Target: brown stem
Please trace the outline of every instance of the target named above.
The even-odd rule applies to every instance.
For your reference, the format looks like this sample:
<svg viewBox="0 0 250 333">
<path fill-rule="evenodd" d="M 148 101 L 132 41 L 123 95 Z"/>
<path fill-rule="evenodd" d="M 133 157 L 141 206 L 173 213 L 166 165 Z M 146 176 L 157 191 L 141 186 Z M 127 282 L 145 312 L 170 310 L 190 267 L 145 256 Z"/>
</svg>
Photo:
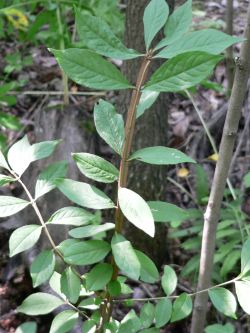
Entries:
<svg viewBox="0 0 250 333">
<path fill-rule="evenodd" d="M 207 208 L 204 218 L 204 227 L 202 239 L 202 243 L 199 275 L 198 284 L 198 291 L 209 288 L 211 281 L 211 277 L 213 269 L 217 224 L 220 217 L 220 211 L 229 170 L 232 158 L 240 118 L 248 81 L 250 70 L 250 59 L 249 55 L 250 49 L 250 4 L 249 4 L 246 27 L 244 35 L 245 40 L 241 48 L 240 56 L 236 63 L 236 69 L 235 78 L 226 119 L 225 121 L 221 143 L 219 153 L 219 159 L 217 163 L 211 191 Z M 196 294 L 191 330 L 191 333 L 199 333 L 203 332 L 205 323 L 208 297 L 207 293 Z"/>
<path fill-rule="evenodd" d="M 143 60 L 138 76 L 135 88 L 133 92 L 127 114 L 127 117 L 125 129 L 125 140 L 120 164 L 120 168 L 118 184 L 118 191 L 120 187 L 126 187 L 128 177 L 129 161 L 128 161 L 132 146 L 133 139 L 136 120 L 136 112 L 138 104 L 140 100 L 141 94 L 141 89 L 147 77 L 148 70 L 152 59 L 152 51 L 149 51 Z M 98 329 L 97 329 L 96 333 L 100 333 L 103 331 L 103 327 L 105 323 L 109 322 L 111 316 L 112 310 L 112 298 L 107 292 L 104 302 L 103 306 L 101 308 L 101 322 Z M 122 232 L 123 222 L 123 215 L 120 208 L 118 200 L 117 201 L 117 206 L 115 214 L 115 232 L 120 233 Z M 113 275 L 112 279 L 116 280 L 119 270 L 112 256 Z"/>
<path fill-rule="evenodd" d="M 233 85 L 234 77 L 234 69 L 233 50 L 233 46 L 230 46 L 226 51 L 226 74 L 228 83 L 227 84 L 228 93 L 230 94 Z M 233 35 L 233 0 L 227 0 L 226 11 L 226 30 L 227 34 L 232 35 Z"/>
</svg>

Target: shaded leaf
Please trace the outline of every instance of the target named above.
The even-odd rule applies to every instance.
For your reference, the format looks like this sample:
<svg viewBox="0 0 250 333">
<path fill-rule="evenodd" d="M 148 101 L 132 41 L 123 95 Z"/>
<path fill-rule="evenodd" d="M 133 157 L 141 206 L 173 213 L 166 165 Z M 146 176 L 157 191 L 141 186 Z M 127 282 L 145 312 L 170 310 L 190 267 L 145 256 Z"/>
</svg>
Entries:
<svg viewBox="0 0 250 333">
<path fill-rule="evenodd" d="M 24 323 L 17 327 L 16 331 L 14 332 L 17 333 L 36 333 L 37 331 L 37 323 L 35 322 L 28 322 Z"/>
<path fill-rule="evenodd" d="M 112 164 L 104 159 L 98 156 L 92 154 L 86 153 L 75 153 L 74 155 L 73 153 L 73 158 L 76 162 L 79 169 L 85 176 L 96 181 L 107 183 L 111 183 L 117 180 L 118 180 L 119 172 L 117 168 Z"/>
<path fill-rule="evenodd" d="M 158 302 L 155 309 L 155 313 L 156 327 L 158 328 L 162 327 L 167 324 L 170 320 L 172 313 L 172 304 L 170 300 L 166 298 L 159 301 Z"/>
<path fill-rule="evenodd" d="M 111 280 L 113 272 L 113 269 L 112 265 L 105 263 L 99 263 L 93 268 L 91 270 L 86 276 L 86 288 L 89 290 L 94 291 L 103 290 L 110 280 Z"/>
<path fill-rule="evenodd" d="M 64 271 L 61 276 L 61 291 L 67 298 L 71 303 L 76 303 L 79 297 L 81 287 L 81 283 L 80 279 L 75 273 L 72 269 L 71 267 L 67 267 Z"/>
<path fill-rule="evenodd" d="M 155 315 L 155 308 L 153 304 L 148 302 L 149 303 L 145 303 L 141 309 L 140 314 L 140 319 L 142 327 L 147 328 L 151 326 L 153 322 Z"/>
<path fill-rule="evenodd" d="M 93 52 L 88 50 L 72 48 L 73 49 L 61 50 L 63 51 L 49 49 L 55 55 L 56 59 L 60 66 L 67 76 L 71 78 L 75 82 L 81 85 L 91 88 L 95 89 L 108 90 L 116 90 L 132 88 L 130 84 L 127 80 L 117 68 L 106 60 L 105 60 L 100 56 Z"/>
<path fill-rule="evenodd" d="M 192 311 L 192 300 L 191 298 L 188 294 L 184 293 L 183 293 L 174 301 L 173 306 L 173 310 L 171 318 L 171 322 L 175 322 L 183 319 L 190 315 Z"/>
<path fill-rule="evenodd" d="M 145 282 L 148 283 L 154 283 L 159 280 L 159 273 L 153 261 L 146 255 L 143 252 L 135 250 L 135 252 L 140 263 L 141 268 L 140 269 L 140 279 Z"/>
<path fill-rule="evenodd" d="M 227 316 L 234 318 L 236 318 L 235 314 L 237 306 L 236 301 L 234 296 L 230 291 L 226 289 L 221 287 L 217 287 L 209 290 L 208 293 L 211 301 L 217 310 Z"/>
<path fill-rule="evenodd" d="M 95 236 L 100 233 L 111 230 L 115 228 L 115 224 L 113 223 L 104 223 L 106 224 L 98 225 L 93 225 L 82 227 L 76 228 L 69 231 L 69 235 L 75 238 L 84 238 L 91 237 Z"/>
<path fill-rule="evenodd" d="M 165 267 L 164 265 L 164 273 L 162 277 L 161 284 L 164 291 L 167 296 L 170 296 L 175 290 L 177 286 L 177 277 L 175 272 L 170 266 L 166 265 Z"/>
<path fill-rule="evenodd" d="M 77 322 L 79 316 L 77 312 L 72 310 L 66 310 L 56 315 L 57 316 L 53 319 L 49 333 L 65 333 L 71 331 L 74 327 Z"/>
<path fill-rule="evenodd" d="M 154 218 L 155 222 L 169 222 L 180 223 L 188 219 L 188 212 L 182 209 L 175 205 L 166 202 L 158 201 L 150 201 L 148 202 L 147 202 L 150 208 Z"/>
<path fill-rule="evenodd" d="M 115 207 L 114 203 L 107 197 L 105 193 L 98 189 L 94 186 L 86 183 L 76 181 L 69 179 L 61 179 L 56 182 L 56 184 L 59 189 L 67 198 L 81 206 L 94 209 L 106 209 Z"/>
<path fill-rule="evenodd" d="M 36 257 L 32 264 L 30 269 L 30 273 L 32 278 L 33 286 L 35 288 L 37 287 L 48 280 L 52 275 L 54 271 L 55 265 L 55 256 L 53 250 L 44 250 Z"/>
</svg>

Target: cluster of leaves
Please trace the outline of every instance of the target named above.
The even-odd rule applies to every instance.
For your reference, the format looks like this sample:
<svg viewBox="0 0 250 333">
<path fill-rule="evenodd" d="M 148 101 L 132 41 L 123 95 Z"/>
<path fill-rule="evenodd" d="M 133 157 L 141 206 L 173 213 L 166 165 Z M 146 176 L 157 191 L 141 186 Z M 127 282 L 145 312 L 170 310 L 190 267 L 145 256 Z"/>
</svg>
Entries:
<svg viewBox="0 0 250 333">
<path fill-rule="evenodd" d="M 50 333 L 63 333 L 71 330 L 80 315 L 88 319 L 83 323 L 83 332 L 94 332 L 99 329 L 100 322 L 102 331 L 114 333 L 132 332 L 156 333 L 169 322 L 180 321 L 192 312 L 192 295 L 184 293 L 178 296 L 173 296 L 177 286 L 177 277 L 175 271 L 169 266 L 165 266 L 161 276 L 152 260 L 142 252 L 137 250 L 116 228 L 116 224 L 110 222 L 99 224 L 94 223 L 95 215 L 88 210 L 119 209 L 127 220 L 153 238 L 155 231 L 155 223 L 174 221 L 179 223 L 187 214 L 174 205 L 161 201 L 146 202 L 141 196 L 130 189 L 118 185 L 122 173 L 115 166 L 101 157 L 87 153 L 76 153 L 72 155 L 80 171 L 87 177 L 97 182 L 110 183 L 118 181 L 117 205 L 102 191 L 94 185 L 66 178 L 66 164 L 62 161 L 50 165 L 39 175 L 33 197 L 21 179 L 22 175 L 32 162 L 51 155 L 59 141 L 42 142 L 31 146 L 25 136 L 10 148 L 6 160 L 3 154 L 0 155 L 0 164 L 10 175 L 1 175 L 1 185 L 16 181 L 21 184 L 30 201 L 14 197 L 0 196 L 0 216 L 5 217 L 14 214 L 31 205 L 34 209 L 41 224 L 27 225 L 15 230 L 9 239 L 10 257 L 29 249 L 37 242 L 43 230 L 48 236 L 52 247 L 41 252 L 31 265 L 30 271 L 34 288 L 48 281 L 57 296 L 46 293 L 36 293 L 28 296 L 18 308 L 19 312 L 31 315 L 47 314 L 65 303 L 70 308 L 59 313 L 52 322 Z M 154 73 L 141 89 L 142 96 L 137 111 L 137 118 L 148 108 L 162 91 L 175 92 L 190 88 L 198 84 L 207 77 L 222 58 L 219 54 L 228 46 L 241 40 L 214 30 L 187 33 L 192 20 L 192 0 L 188 1 L 169 16 L 169 8 L 164 0 L 152 0 L 146 8 L 143 19 L 146 50 L 145 55 L 126 47 L 113 33 L 107 24 L 99 19 L 76 10 L 76 23 L 78 34 L 88 49 L 51 50 L 65 73 L 76 82 L 90 88 L 110 90 L 132 89 L 134 88 L 116 67 L 102 56 L 125 60 L 142 57 L 149 62 L 158 57 L 169 59 Z M 102 314 L 109 298 L 122 303 L 121 296 L 133 293 L 126 283 L 127 278 L 148 283 L 160 283 L 165 296 L 157 298 L 156 307 L 150 300 L 143 305 L 139 317 L 133 309 L 119 322 L 111 317 L 103 323 Z M 216 309 L 228 316 L 235 318 L 236 302 L 234 295 L 222 286 L 235 282 L 238 300 L 245 312 L 249 313 L 249 302 L 244 296 L 249 289 L 249 240 L 244 245 L 241 255 L 242 269 L 238 278 L 209 289 L 209 296 Z M 111 103 L 101 100 L 96 105 L 94 111 L 95 126 L 100 136 L 123 160 L 129 134 L 125 129 L 123 118 Z M 143 148 L 129 155 L 130 164 L 135 161 L 157 165 L 170 165 L 182 163 L 196 163 L 192 158 L 177 150 L 161 146 Z M 55 187 L 72 202 L 82 207 L 65 207 L 54 213 L 48 221 L 44 221 L 37 206 L 36 201 Z M 57 245 L 52 240 L 47 227 L 50 224 L 74 226 L 69 232 L 70 238 Z M 156 35 L 164 27 L 166 37 L 153 49 L 151 45 Z M 56 254 L 64 261 L 64 267 L 60 273 L 55 270 Z M 103 239 L 103 233 L 116 229 L 110 243 Z M 76 266 L 91 266 L 85 275 L 80 275 Z M 113 260 L 104 262 L 105 258 L 112 253 Z M 123 273 L 117 276 L 116 269 Z"/>
</svg>

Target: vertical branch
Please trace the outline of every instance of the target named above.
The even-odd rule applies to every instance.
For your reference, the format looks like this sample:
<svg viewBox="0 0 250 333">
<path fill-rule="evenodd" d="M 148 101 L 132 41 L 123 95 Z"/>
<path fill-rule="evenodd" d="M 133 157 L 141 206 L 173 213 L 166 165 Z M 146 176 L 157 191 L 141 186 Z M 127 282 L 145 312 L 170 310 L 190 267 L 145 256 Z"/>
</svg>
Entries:
<svg viewBox="0 0 250 333">
<path fill-rule="evenodd" d="M 128 159 L 131 151 L 133 139 L 136 120 L 136 112 L 138 104 L 140 100 L 141 94 L 141 89 L 147 77 L 148 70 L 152 59 L 151 51 L 150 50 L 143 60 L 141 67 L 139 71 L 137 79 L 136 86 L 133 92 L 128 110 L 125 131 L 125 139 L 120 166 L 118 185 L 118 191 L 120 187 L 126 187 L 128 175 L 129 162 Z M 101 321 L 97 330 L 96 333 L 100 333 L 103 332 L 103 328 L 105 323 L 109 322 L 111 316 L 112 310 L 112 299 L 108 292 L 106 298 L 102 307 L 101 308 Z M 117 206 L 115 216 L 115 231 L 121 234 L 123 226 L 123 216 L 117 198 Z M 113 275 L 112 279 L 114 280 L 118 277 L 119 270 L 113 258 L 112 257 Z"/>
<path fill-rule="evenodd" d="M 228 93 L 230 94 L 231 90 L 233 86 L 234 74 L 234 69 L 233 50 L 233 46 L 230 46 L 226 51 L 226 75 L 228 83 L 227 84 Z M 226 30 L 227 34 L 232 35 L 233 35 L 233 0 L 227 0 L 226 9 Z"/>
<path fill-rule="evenodd" d="M 223 131 L 222 139 L 219 152 L 219 159 L 217 163 L 208 204 L 204 218 L 204 227 L 202 239 L 202 243 L 199 275 L 198 284 L 198 291 L 209 287 L 211 283 L 211 277 L 213 269 L 213 264 L 215 248 L 216 232 L 218 222 L 220 215 L 220 211 L 227 178 L 231 162 L 240 118 L 248 81 L 250 69 L 250 59 L 249 55 L 250 49 L 250 5 L 249 5 L 247 17 L 247 21 L 244 35 L 245 41 L 242 45 L 239 59 L 237 60 L 235 77 L 226 118 Z M 205 323 L 208 297 L 207 293 L 204 293 L 196 295 L 192 321 L 191 333 L 199 333 L 203 332 Z"/>
<path fill-rule="evenodd" d="M 57 1 L 57 16 L 58 28 L 60 37 L 60 50 L 64 50 L 65 48 L 64 36 L 63 27 L 61 16 L 61 11 L 59 1 Z M 65 74 L 63 70 L 61 70 L 62 76 L 62 80 L 64 95 L 64 104 L 67 105 L 69 104 L 69 99 L 68 82 L 68 78 L 66 74 Z"/>
</svg>

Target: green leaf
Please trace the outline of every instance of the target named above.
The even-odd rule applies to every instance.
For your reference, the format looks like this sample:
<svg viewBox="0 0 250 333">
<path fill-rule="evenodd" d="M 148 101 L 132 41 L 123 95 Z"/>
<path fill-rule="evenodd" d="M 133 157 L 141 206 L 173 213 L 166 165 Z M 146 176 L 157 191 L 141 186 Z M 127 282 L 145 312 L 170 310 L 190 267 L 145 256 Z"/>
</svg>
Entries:
<svg viewBox="0 0 250 333">
<path fill-rule="evenodd" d="M 144 28 L 144 37 L 147 50 L 148 50 L 151 44 L 151 43 L 156 35 L 165 24 L 167 20 L 169 13 L 169 8 L 165 0 L 151 0 L 150 2 L 145 9 L 143 18 Z"/>
<path fill-rule="evenodd" d="M 10 169 L 6 160 L 1 150 L 0 151 L 0 167 L 4 168 L 8 170 Z"/>
<path fill-rule="evenodd" d="M 90 310 L 96 310 L 100 308 L 100 305 L 102 301 L 100 297 L 96 297 L 96 298 L 91 297 L 86 299 L 85 299 L 78 304 L 78 308 L 79 307 Z M 99 319 L 100 318 L 99 316 L 99 312 L 98 315 Z"/>
<path fill-rule="evenodd" d="M 235 313 L 237 308 L 237 304 L 234 296 L 230 291 L 226 289 L 221 287 L 217 287 L 217 288 L 210 289 L 208 292 L 210 299 L 212 303 L 218 311 L 229 317 L 236 318 L 236 317 Z"/>
<path fill-rule="evenodd" d="M 5 112 L 0 112 L 0 126 L 2 126 L 11 130 L 16 131 L 20 130 L 22 127 L 22 126 L 19 119 L 15 116 L 10 114 L 8 114 Z"/>
<path fill-rule="evenodd" d="M 49 285 L 53 291 L 55 291 L 62 299 L 66 300 L 66 299 L 65 295 L 61 292 L 61 274 L 60 274 L 57 272 L 55 270 L 49 281 Z"/>
<path fill-rule="evenodd" d="M 222 58 L 221 56 L 212 55 L 204 52 L 188 52 L 176 56 L 163 64 L 152 76 L 149 81 L 146 85 L 144 89 L 147 90 L 152 90 L 160 92 L 176 92 L 187 89 L 194 86 L 198 84 L 206 78 L 211 74 L 215 66 Z"/>
<path fill-rule="evenodd" d="M 79 265 L 90 265 L 98 262 L 105 258 L 110 251 L 110 246 L 107 242 L 100 240 L 88 240 L 90 241 L 79 242 L 70 246 L 65 250 L 64 257 L 66 262 L 70 264 Z"/>
<path fill-rule="evenodd" d="M 244 311 L 246 313 L 249 315 L 250 315 L 250 300 L 249 296 L 250 292 L 250 281 L 236 281 L 235 284 L 236 293 L 238 301 L 241 307 Z"/>
<path fill-rule="evenodd" d="M 120 207 L 122 212 L 129 221 L 138 228 L 142 230 L 150 236 L 154 238 L 155 231 L 155 227 L 153 217 L 150 208 L 141 196 L 131 190 L 124 188 L 120 188 L 118 192 L 118 199 Z"/>
<path fill-rule="evenodd" d="M 98 189 L 94 186 L 86 183 L 76 181 L 69 179 L 60 179 L 55 183 L 59 189 L 68 199 L 81 206 L 94 209 L 107 209 L 115 207 L 114 203 L 107 197 L 105 193 Z"/>
<path fill-rule="evenodd" d="M 178 39 L 188 31 L 190 26 L 191 26 L 192 20 L 192 0 L 187 0 L 183 5 L 178 7 L 168 19 L 165 27 L 164 32 L 166 36 L 166 38 L 161 41 L 157 46 L 157 49 L 168 45 L 173 43 L 174 42 L 178 43 Z"/>
<path fill-rule="evenodd" d="M 101 99 L 95 106 L 94 111 L 94 118 L 96 129 L 98 133 L 107 144 L 116 152 L 121 155 L 125 138 L 124 122 L 122 115 L 116 113 L 115 109 L 113 105 Z"/>
<path fill-rule="evenodd" d="M 146 163 L 158 165 L 173 165 L 187 162 L 192 163 L 196 163 L 193 159 L 189 157 L 185 154 L 178 150 L 161 146 L 156 146 L 154 147 L 149 147 L 141 149 L 137 151 L 130 156 L 130 160 L 131 160 L 135 159 Z"/>
<path fill-rule="evenodd" d="M 155 223 L 156 222 L 164 222 L 162 223 L 169 222 L 180 223 L 188 219 L 188 212 L 172 204 L 160 201 L 150 201 L 148 202 L 147 202 L 150 208 L 154 218 Z"/>
<path fill-rule="evenodd" d="M 111 230 L 115 228 L 115 224 L 113 223 L 104 223 L 106 224 L 98 225 L 93 225 L 82 227 L 76 228 L 69 231 L 69 235 L 75 238 L 84 238 L 91 237 L 95 236 L 100 233 Z"/>
<path fill-rule="evenodd" d="M 80 38 L 89 49 L 91 49 L 97 53 L 103 55 L 107 57 L 124 60 L 136 58 L 141 55 L 134 50 L 126 48 L 123 44 L 115 35 L 105 21 L 97 17 L 89 15 L 83 14 L 78 10 L 76 10 L 76 25 L 78 34 Z"/>
<path fill-rule="evenodd" d="M 85 176 L 96 181 L 106 183 L 112 183 L 117 180 L 119 176 L 119 172 L 117 168 L 109 162 L 102 158 L 92 154 L 86 153 L 75 153 L 74 155 L 73 153 L 73 158 L 76 162 L 79 169 Z"/>
<path fill-rule="evenodd" d="M 16 333 L 36 333 L 37 331 L 37 323 L 35 322 L 28 322 L 24 323 L 19 326 L 18 327 L 15 332 Z"/>
<path fill-rule="evenodd" d="M 177 277 L 175 272 L 170 266 L 166 265 L 164 268 L 164 273 L 162 277 L 161 284 L 164 291 L 167 296 L 170 296 L 175 290 L 177 286 Z"/>
<path fill-rule="evenodd" d="M 63 241 L 58 245 L 57 244 L 57 249 L 64 255 L 67 249 L 71 246 L 75 244 L 81 243 L 80 242 L 80 241 L 76 239 L 67 239 Z"/>
<path fill-rule="evenodd" d="M 72 310 L 66 310 L 56 315 L 57 316 L 53 319 L 49 333 L 65 333 L 71 331 L 74 327 L 77 322 L 79 316 L 77 312 Z"/>
<path fill-rule="evenodd" d="M 40 197 L 54 189 L 56 187 L 54 183 L 54 181 L 58 178 L 63 178 L 66 176 L 67 170 L 67 162 L 65 161 L 60 161 L 62 162 L 57 162 L 49 165 L 45 170 L 41 172 L 36 183 L 35 192 L 35 197 L 36 199 Z"/>
<path fill-rule="evenodd" d="M 122 235 L 118 234 L 117 234 L 113 236 L 111 243 L 112 251 L 115 261 L 117 265 L 120 269 L 123 272 L 129 277 L 132 279 L 137 280 L 139 279 L 141 266 L 135 251 L 132 246 L 130 242 L 125 239 Z"/>
<path fill-rule="evenodd" d="M 65 269 L 61 276 L 61 290 L 62 292 L 72 304 L 76 303 L 79 297 L 80 292 L 81 288 L 81 283 L 80 279 L 75 273 L 72 269 L 73 268 L 69 267 Z"/>
<path fill-rule="evenodd" d="M 26 134 L 22 139 L 17 142 L 9 149 L 8 156 L 8 161 L 12 169 L 20 176 L 21 176 L 31 163 L 37 160 L 39 160 L 50 156 L 54 151 L 59 142 L 60 141 L 47 141 L 39 143 L 32 145 L 30 145 Z"/>
<path fill-rule="evenodd" d="M 10 196 L 0 196 L 0 217 L 5 217 L 13 215 L 17 213 L 22 210 L 30 204 L 31 203 L 25 200 Z"/>
<path fill-rule="evenodd" d="M 86 288 L 89 290 L 94 291 L 103 290 L 110 280 L 111 280 L 113 272 L 113 269 L 112 265 L 105 263 L 99 263 L 93 268 L 91 270 L 86 276 Z"/>
<path fill-rule="evenodd" d="M 33 262 L 30 269 L 30 273 L 32 278 L 33 286 L 35 288 L 37 287 L 48 280 L 52 275 L 54 271 L 55 265 L 55 256 L 53 250 L 44 250 L 39 254 Z"/>
<path fill-rule="evenodd" d="M 237 263 L 240 259 L 241 256 L 240 251 L 241 250 L 233 250 L 235 251 L 231 251 L 223 261 L 223 263 L 220 271 L 220 275 L 224 278 L 231 272 L 233 271 L 235 267 L 238 267 Z"/>
<path fill-rule="evenodd" d="M 139 332 L 142 333 L 160 333 L 160 330 L 154 327 L 146 329 L 145 329 Z"/>
<path fill-rule="evenodd" d="M 151 91 L 143 91 L 138 105 L 137 108 L 136 118 L 138 118 L 143 115 L 145 111 L 151 107 L 157 99 L 159 95 L 159 92 Z"/>
<path fill-rule="evenodd" d="M 27 250 L 34 246 L 35 244 L 38 240 L 42 231 L 42 227 L 38 225 L 26 225 L 24 226 L 19 228 L 14 231 L 11 235 L 9 241 L 9 245 L 10 257 L 11 257 L 19 253 Z"/>
<path fill-rule="evenodd" d="M 183 319 L 187 317 L 191 314 L 192 310 L 192 301 L 191 297 L 187 294 L 186 293 L 182 293 L 174 302 L 173 306 L 173 310 L 171 318 L 171 322 L 175 322 Z"/>
<path fill-rule="evenodd" d="M 107 288 L 107 289 L 109 293 L 112 297 L 117 297 L 121 295 L 122 291 L 122 287 L 120 282 L 116 280 L 112 280 L 108 283 Z"/>
<path fill-rule="evenodd" d="M 141 309 L 140 314 L 140 318 L 141 324 L 144 328 L 148 328 L 152 325 L 155 315 L 155 308 L 153 304 L 148 302 L 149 303 L 145 303 Z"/>
<path fill-rule="evenodd" d="M 244 176 L 244 181 L 243 179 L 244 183 L 244 185 L 247 189 L 248 188 L 250 187 L 250 172 L 248 173 Z M 1 159 L 0 161 L 0 166 L 1 164 Z"/>
<path fill-rule="evenodd" d="M 29 315 L 40 315 L 47 314 L 51 312 L 64 303 L 61 299 L 51 294 L 38 292 L 27 297 L 18 308 L 17 307 L 18 312 L 23 313 Z"/>
<path fill-rule="evenodd" d="M 195 186 L 196 192 L 196 196 L 199 203 L 202 204 L 202 200 L 205 198 L 209 196 L 209 181 L 208 176 L 206 172 L 202 166 L 198 165 L 196 165 L 196 170 L 195 168 L 196 174 L 196 182 Z"/>
<path fill-rule="evenodd" d="M 146 255 L 143 252 L 135 250 L 136 255 L 140 263 L 141 268 L 140 269 L 140 279 L 145 282 L 148 283 L 154 283 L 158 281 L 159 279 L 159 273 L 153 261 Z"/>
<path fill-rule="evenodd" d="M 0 175 L 0 186 L 3 186 L 12 182 L 16 181 L 17 180 L 12 177 L 1 174 Z"/>
<path fill-rule="evenodd" d="M 50 218 L 48 222 L 51 224 L 68 225 L 79 226 L 84 225 L 89 223 L 94 219 L 94 215 L 90 213 L 82 208 L 74 207 L 64 207 L 55 212 Z"/>
<path fill-rule="evenodd" d="M 226 325 L 216 324 L 210 325 L 205 328 L 205 333 L 234 333 L 235 331 L 234 326 L 232 324 L 228 323 Z"/>
<path fill-rule="evenodd" d="M 31 146 L 30 146 L 27 135 L 25 135 L 22 139 L 18 141 L 13 145 L 11 147 L 8 152 L 8 161 L 11 168 L 12 168 L 20 177 L 23 173 L 28 167 L 31 161 L 30 162 L 29 150 Z"/>
<path fill-rule="evenodd" d="M 156 306 L 155 313 L 156 327 L 159 328 L 160 328 L 167 324 L 170 320 L 172 313 L 172 304 L 170 300 L 166 298 L 164 298 L 158 302 Z"/>
<path fill-rule="evenodd" d="M 100 56 L 93 52 L 88 50 L 72 48 L 73 49 L 61 50 L 63 51 L 49 49 L 55 56 L 57 61 L 64 72 L 69 77 L 74 81 L 79 84 L 90 88 L 104 90 L 118 90 L 131 88 L 133 87 L 116 67 Z"/>
<path fill-rule="evenodd" d="M 95 333 L 96 331 L 96 324 L 94 320 L 87 320 L 85 321 L 84 322 L 82 327 L 82 331 L 85 333 Z"/>
<path fill-rule="evenodd" d="M 119 328 L 118 333 L 136 333 L 141 328 L 141 324 L 140 320 L 137 316 L 134 310 L 131 310 L 123 319 Z"/>
<path fill-rule="evenodd" d="M 235 37 L 226 34 L 220 31 L 213 29 L 203 29 L 205 30 L 194 31 L 187 34 L 180 38 L 174 43 L 170 45 L 166 48 L 156 55 L 156 57 L 160 57 L 169 59 L 186 52 L 196 51 L 205 52 L 211 54 L 219 54 L 227 48 L 232 45 L 243 41 L 243 38 Z"/>
<path fill-rule="evenodd" d="M 250 270 L 250 237 L 244 244 L 242 248 L 241 255 L 241 273 L 242 275 L 246 275 Z"/>
</svg>

